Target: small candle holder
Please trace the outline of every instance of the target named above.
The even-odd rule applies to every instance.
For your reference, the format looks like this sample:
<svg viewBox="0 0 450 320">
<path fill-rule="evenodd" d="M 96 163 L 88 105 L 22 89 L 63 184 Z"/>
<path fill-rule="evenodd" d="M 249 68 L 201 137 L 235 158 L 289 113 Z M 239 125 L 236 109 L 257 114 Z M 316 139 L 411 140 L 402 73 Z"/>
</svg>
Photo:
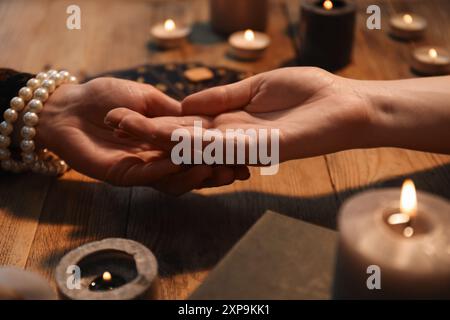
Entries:
<svg viewBox="0 0 450 320">
<path fill-rule="evenodd" d="M 260 32 L 256 32 L 250 29 L 245 31 L 240 31 L 232 34 L 229 39 L 230 51 L 230 55 L 240 60 L 257 60 L 263 56 L 267 48 L 270 44 L 270 37 L 264 33 Z"/>
<path fill-rule="evenodd" d="M 411 66 L 414 71 L 420 75 L 431 76 L 445 75 L 450 73 L 450 52 L 443 48 L 426 46 L 415 49 L 412 55 L 412 59 Z"/>
<path fill-rule="evenodd" d="M 301 2 L 299 33 L 299 56 L 298 58 L 300 65 L 317 66 L 332 71 L 338 70 L 350 63 L 352 53 L 354 38 L 354 33 L 356 18 L 356 7 L 352 2 L 341 0 L 306 0 Z"/>
<path fill-rule="evenodd" d="M 403 40 L 408 40 L 421 38 L 424 34 L 427 27 L 427 21 L 422 17 L 416 14 L 410 13 L 401 13 L 392 16 L 390 20 L 390 34 L 395 38 Z"/>
<path fill-rule="evenodd" d="M 55 276 L 58 289 L 63 298 L 75 300 L 123 300 L 152 298 L 155 290 L 157 273 L 157 261 L 151 251 L 139 243 L 131 240 L 116 238 L 108 238 L 100 241 L 89 243 L 73 250 L 62 258 L 56 269 Z M 68 277 L 74 275 L 66 273 L 71 265 L 80 267 L 81 276 L 79 280 L 80 288 L 69 288 L 67 284 Z"/>
</svg>

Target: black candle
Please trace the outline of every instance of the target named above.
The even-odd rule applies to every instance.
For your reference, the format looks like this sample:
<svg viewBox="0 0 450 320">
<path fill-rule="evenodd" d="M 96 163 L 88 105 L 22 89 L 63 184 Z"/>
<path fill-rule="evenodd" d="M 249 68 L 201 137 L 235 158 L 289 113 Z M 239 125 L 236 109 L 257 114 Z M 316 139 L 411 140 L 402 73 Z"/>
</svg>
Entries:
<svg viewBox="0 0 450 320">
<path fill-rule="evenodd" d="M 302 65 L 317 66 L 332 71 L 339 69 L 347 65 L 351 61 L 351 57 L 354 39 L 354 33 L 356 18 L 356 6 L 352 3 L 342 0 L 304 0 L 301 5 L 299 32 L 299 63 Z"/>
<path fill-rule="evenodd" d="M 111 274 L 110 272 L 106 271 L 102 274 L 102 275 L 96 278 L 91 282 L 89 286 L 89 290 L 94 291 L 103 291 L 112 290 L 120 287 L 126 284 L 126 280 L 122 277 L 116 274 Z"/>
</svg>

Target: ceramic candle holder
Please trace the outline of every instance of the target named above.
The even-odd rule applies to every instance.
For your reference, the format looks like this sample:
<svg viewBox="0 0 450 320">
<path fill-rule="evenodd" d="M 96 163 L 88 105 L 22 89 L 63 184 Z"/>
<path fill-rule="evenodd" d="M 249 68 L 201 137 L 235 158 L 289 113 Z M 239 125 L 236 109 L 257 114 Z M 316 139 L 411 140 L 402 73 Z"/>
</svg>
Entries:
<svg viewBox="0 0 450 320">
<path fill-rule="evenodd" d="M 89 243 L 71 251 L 62 258 L 56 269 L 56 281 L 59 292 L 63 298 L 77 300 L 123 300 L 152 298 L 155 290 L 157 273 L 157 261 L 150 250 L 135 241 L 117 238 L 110 238 L 100 241 Z M 73 266 L 79 267 L 80 275 L 79 288 L 67 286 L 69 277 L 77 276 L 73 272 Z"/>
</svg>

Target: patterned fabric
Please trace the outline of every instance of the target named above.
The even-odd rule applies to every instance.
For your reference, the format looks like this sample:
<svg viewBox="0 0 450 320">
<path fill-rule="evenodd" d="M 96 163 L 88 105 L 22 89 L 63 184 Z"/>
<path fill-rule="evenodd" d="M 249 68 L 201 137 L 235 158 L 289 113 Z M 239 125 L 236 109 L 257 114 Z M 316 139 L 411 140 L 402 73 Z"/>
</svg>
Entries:
<svg viewBox="0 0 450 320">
<path fill-rule="evenodd" d="M 4 69 L 0 68 L 0 109 L 1 115 L 9 107 L 9 103 L 12 98 L 16 96 L 21 87 L 25 86 L 28 80 L 34 76 L 31 74 L 18 72 L 11 69 Z"/>
</svg>

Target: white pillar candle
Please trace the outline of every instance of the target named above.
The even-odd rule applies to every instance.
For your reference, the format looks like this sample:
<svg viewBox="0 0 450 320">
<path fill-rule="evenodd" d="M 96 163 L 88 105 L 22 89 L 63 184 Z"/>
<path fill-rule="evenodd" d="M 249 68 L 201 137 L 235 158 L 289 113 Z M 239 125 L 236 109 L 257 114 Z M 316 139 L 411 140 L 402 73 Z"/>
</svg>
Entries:
<svg viewBox="0 0 450 320">
<path fill-rule="evenodd" d="M 356 298 L 369 299 L 450 298 L 450 202 L 422 191 L 417 194 L 417 200 L 414 186 L 411 181 L 406 181 L 401 193 L 399 189 L 385 189 L 365 192 L 350 199 L 341 208 L 338 221 L 340 236 L 335 278 L 334 297 L 338 299 L 351 299 Z M 374 278 L 368 279 L 373 275 L 380 278 L 378 285 Z M 368 285 L 368 282 L 379 286 L 379 288 Z M 399 198 L 402 193 L 400 205 Z"/>
<path fill-rule="evenodd" d="M 393 36 L 402 39 L 413 39 L 421 37 L 424 33 L 427 27 L 427 21 L 422 17 L 418 15 L 410 13 L 400 13 L 402 14 L 397 14 L 391 17 L 390 21 L 390 25 L 391 29 L 390 31 Z"/>
<path fill-rule="evenodd" d="M 450 73 L 450 53 L 446 50 L 442 48 L 436 47 L 431 47 L 427 46 L 425 47 L 421 47 L 414 50 L 412 60 L 412 68 L 416 71 L 422 74 L 427 75 L 444 75 Z"/>
<path fill-rule="evenodd" d="M 175 21 L 171 19 L 167 19 L 162 23 L 155 25 L 151 30 L 151 34 L 155 42 L 159 47 L 168 49 L 177 47 L 183 44 L 192 30 L 188 27 L 177 25 Z"/>
<path fill-rule="evenodd" d="M 231 54 L 236 57 L 240 59 L 249 60 L 254 60 L 260 58 L 264 53 L 266 49 L 270 43 L 270 37 L 266 34 L 261 32 L 257 32 L 250 30 L 240 31 L 232 34 L 229 38 L 229 42 L 231 50 Z"/>
</svg>

